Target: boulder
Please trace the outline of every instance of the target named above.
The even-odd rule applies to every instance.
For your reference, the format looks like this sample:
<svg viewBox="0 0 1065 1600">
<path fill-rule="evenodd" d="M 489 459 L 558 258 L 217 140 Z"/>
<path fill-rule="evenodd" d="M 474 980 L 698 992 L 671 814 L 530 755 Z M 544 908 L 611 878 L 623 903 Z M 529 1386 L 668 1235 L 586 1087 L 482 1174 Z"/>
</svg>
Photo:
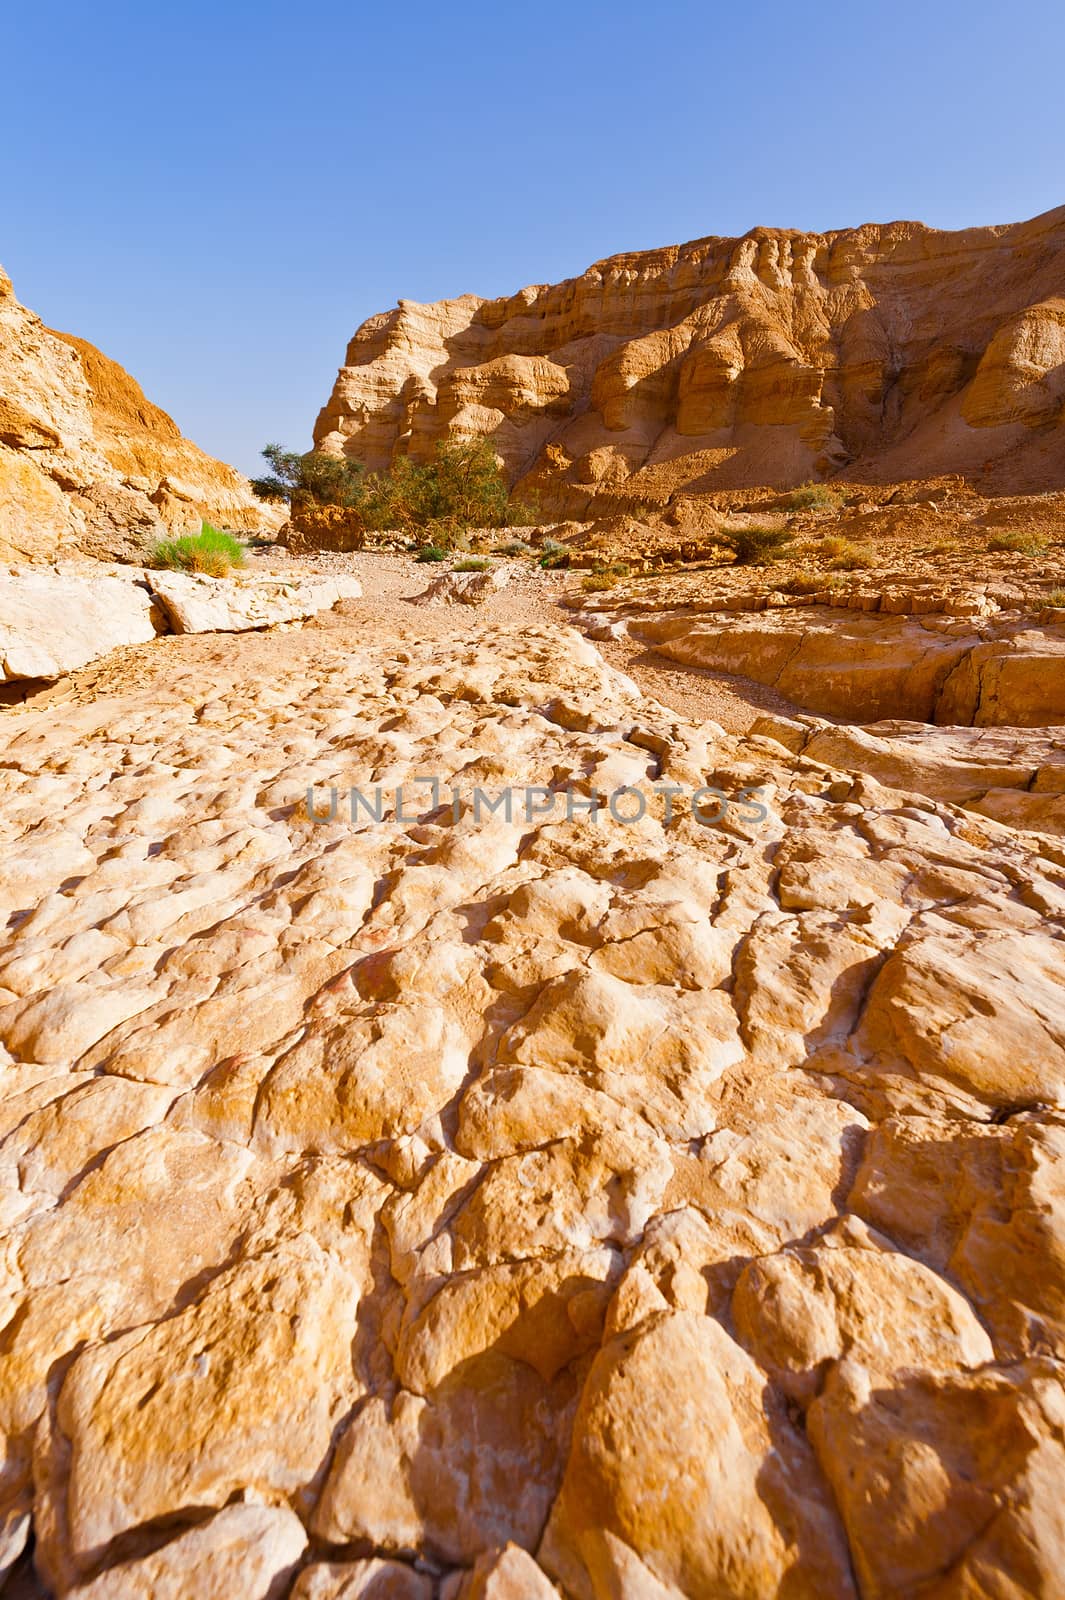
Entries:
<svg viewBox="0 0 1065 1600">
<path fill-rule="evenodd" d="M 361 597 L 362 587 L 355 577 L 301 578 L 232 575 L 220 579 L 201 574 L 154 571 L 147 574 L 152 591 L 164 610 L 171 631 L 176 633 L 235 632 L 266 627 L 310 617 L 342 600 Z"/>
<path fill-rule="evenodd" d="M 48 569 L 39 571 L 23 570 L 16 575 L 0 575 L 0 678 L 53 680 L 118 647 L 150 641 L 157 633 L 152 595 L 146 582 L 136 577 L 103 573 L 99 575 L 64 575 Z"/>
<path fill-rule="evenodd" d="M 422 593 L 412 597 L 412 603 L 419 605 L 481 605 L 507 584 L 508 571 L 501 566 L 484 571 L 466 572 L 451 571 L 436 577 Z"/>
</svg>

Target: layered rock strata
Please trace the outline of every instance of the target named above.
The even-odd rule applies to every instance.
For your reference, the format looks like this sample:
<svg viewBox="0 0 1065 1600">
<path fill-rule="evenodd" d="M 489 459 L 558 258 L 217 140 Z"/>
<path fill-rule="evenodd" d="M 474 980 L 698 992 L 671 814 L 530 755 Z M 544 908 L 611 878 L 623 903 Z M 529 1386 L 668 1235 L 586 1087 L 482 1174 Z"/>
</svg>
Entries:
<svg viewBox="0 0 1065 1600">
<path fill-rule="evenodd" d="M 52 560 L 58 553 L 79 553 L 105 559 L 144 559 L 144 545 L 169 530 L 197 531 L 203 518 L 225 527 L 248 530 L 275 528 L 282 519 L 277 510 L 259 503 L 243 475 L 211 457 L 182 436 L 173 420 L 145 397 L 139 386 L 123 369 L 86 341 L 50 330 L 15 298 L 11 282 L 0 268 L 0 559 Z"/>
<path fill-rule="evenodd" d="M 777 609 L 731 616 L 693 611 L 642 616 L 628 621 L 626 630 L 667 658 L 688 665 L 742 675 L 777 690 L 799 706 L 853 723 L 899 718 L 946 725 L 1032 727 L 1065 726 L 1065 626 L 1033 626 L 1029 619 L 1006 616 L 986 621 L 943 614 L 881 617 L 816 606 L 801 610 Z"/>
<path fill-rule="evenodd" d="M 1059 846 L 784 749 L 689 723 L 644 698 L 572 631 L 534 628 L 522 638 L 477 627 L 416 645 L 335 620 L 297 635 L 236 637 L 214 658 L 194 639 L 161 681 L 83 706 L 15 712 L 0 727 L 5 951 L 0 968 L 4 1340 L 0 1349 L 2 1564 L 28 1560 L 52 1595 L 409 1596 L 424 1600 L 639 1600 L 702 1595 L 809 1597 L 1057 1594 L 1062 1577 L 1060 1486 L 1065 1468 L 1065 859 Z M 578 802 L 627 792 L 614 810 L 566 812 L 563 790 Z"/>
<path fill-rule="evenodd" d="M 753 485 L 787 486 L 824 476 L 872 484 L 959 473 L 996 492 L 1065 485 L 1061 430 L 1065 397 L 1065 208 L 1027 222 L 948 233 L 906 221 L 819 234 L 758 227 L 740 239 L 706 238 L 685 245 L 614 256 L 557 285 L 536 285 L 499 300 L 469 294 L 426 306 L 405 300 L 358 328 L 315 429 L 315 445 L 383 468 L 399 453 L 426 459 L 441 439 L 490 437 L 521 495 L 568 514 L 673 502 Z"/>
</svg>

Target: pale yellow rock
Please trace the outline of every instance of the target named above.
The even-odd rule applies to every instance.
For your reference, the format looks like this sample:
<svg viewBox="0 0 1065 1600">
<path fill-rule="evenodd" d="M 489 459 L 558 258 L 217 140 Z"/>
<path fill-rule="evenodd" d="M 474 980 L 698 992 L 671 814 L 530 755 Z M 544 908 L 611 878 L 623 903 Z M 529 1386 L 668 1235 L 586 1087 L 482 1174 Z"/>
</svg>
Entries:
<svg viewBox="0 0 1065 1600">
<path fill-rule="evenodd" d="M 249 529 L 277 528 L 281 519 L 276 508 L 258 502 L 245 478 L 183 438 L 172 418 L 148 401 L 131 376 L 87 342 L 49 329 L 15 298 L 11 282 L 0 268 L 0 559 L 52 560 L 58 552 L 77 552 L 105 559 L 142 560 L 148 544 L 168 530 L 197 532 L 204 517 L 222 526 Z"/>
<path fill-rule="evenodd" d="M 875 979 L 855 1043 L 861 1058 L 883 1070 L 942 1080 L 986 1105 L 1003 1107 L 1029 1103 L 1065 1106 L 1065 945 L 1039 933 L 986 932 L 979 939 L 960 931 L 919 936 L 901 945 Z"/>
<path fill-rule="evenodd" d="M 501 566 L 488 571 L 464 573 L 460 572 L 445 573 L 433 580 L 423 592 L 412 597 L 412 603 L 423 605 L 482 605 L 507 584 L 508 578 L 507 570 Z"/>
<path fill-rule="evenodd" d="M 431 1578 L 400 1562 L 374 1559 L 340 1563 L 315 1562 L 301 1572 L 291 1592 L 291 1600 L 432 1600 L 433 1587 Z"/>
<path fill-rule="evenodd" d="M 612 256 L 571 279 L 488 301 L 472 294 L 427 305 L 405 300 L 357 328 L 314 432 L 317 447 L 383 468 L 404 453 L 428 461 L 438 442 L 487 436 L 524 493 L 565 515 L 630 510 L 633 502 L 704 501 L 708 491 L 798 483 L 845 468 L 858 482 L 884 483 L 965 471 L 977 480 L 987 459 L 1008 461 L 1012 478 L 1037 492 L 1045 488 L 1065 401 L 1062 379 L 1065 315 L 1062 294 L 1063 215 L 1060 208 L 1026 223 L 948 233 L 908 221 L 818 234 L 757 226 L 741 238 L 714 237 Z"/>
<path fill-rule="evenodd" d="M 64 576 L 51 572 L 34 573 L 26 568 L 15 576 L 0 574 L 0 673 L 6 679 L 53 679 L 77 669 L 108 650 L 153 639 L 157 631 L 153 619 L 151 595 L 147 586 L 132 579 L 109 575 Z"/>
<path fill-rule="evenodd" d="M 72 1600 L 183 1600 L 192 1595 L 226 1595 L 228 1600 L 279 1600 L 289 1592 L 290 1581 L 308 1541 L 299 1519 L 287 1509 L 253 1505 L 234 1505 L 171 1541 L 151 1555 L 115 1566 L 100 1578 L 69 1591 Z"/>
<path fill-rule="evenodd" d="M 556 1600 L 558 1593 L 529 1553 L 512 1544 L 497 1552 L 487 1552 L 478 1559 L 471 1573 L 458 1584 L 449 1600 Z"/>
<path fill-rule="evenodd" d="M 838 1367 L 809 1413 L 809 1435 L 833 1488 L 846 1529 L 860 1591 L 876 1600 L 932 1594 L 998 1593 L 1016 1600 L 1031 1594 L 1059 1593 L 1065 1544 L 1059 1488 L 1065 1464 L 1065 1396 L 1059 1371 L 1049 1363 L 951 1377 L 918 1371 L 901 1377 L 888 1389 L 856 1360 Z"/>
<path fill-rule="evenodd" d="M 266 627 L 283 622 L 307 618 L 329 608 L 344 598 L 358 598 L 363 591 L 357 579 L 348 575 L 319 580 L 303 578 L 292 581 L 236 575 L 220 578 L 199 574 L 159 571 L 147 574 L 151 590 L 161 604 L 172 629 L 175 633 L 227 632 Z"/>
<path fill-rule="evenodd" d="M 328 1479 L 311 1524 L 314 1533 L 332 1543 L 368 1542 L 383 1553 L 417 1549 L 443 1562 L 471 1564 L 484 1549 L 512 1540 L 528 1548 L 536 1542 L 560 1484 L 581 1376 L 565 1371 L 548 1385 L 525 1362 L 490 1352 L 463 1364 L 428 1401 L 402 1390 L 389 1402 L 373 1398 L 357 1414 L 340 1439 Z"/>
<path fill-rule="evenodd" d="M 41 1550 L 52 1579 L 67 1582 L 118 1535 L 175 1511 L 224 1506 L 235 1491 L 248 1488 L 278 1504 L 288 1498 L 308 1509 L 309 1497 L 328 1460 L 333 1427 L 360 1393 L 351 1368 L 351 1342 L 359 1289 L 311 1239 L 303 1239 L 220 1273 L 190 1308 L 152 1328 L 135 1330 L 79 1356 L 66 1376 L 56 1404 L 55 1430 L 47 1446 Z"/>
<path fill-rule="evenodd" d="M 681 1310 L 653 1317 L 604 1347 L 591 1372 L 575 1419 L 573 1443 L 561 1494 L 553 1509 L 539 1558 L 577 1600 L 640 1590 L 618 1585 L 611 1538 L 631 1548 L 662 1584 L 684 1594 L 724 1592 L 753 1596 L 781 1591 L 820 1597 L 853 1595 L 845 1544 L 828 1491 L 802 1437 L 781 1411 L 769 1421 L 762 1408 L 763 1375 L 714 1320 Z"/>
<path fill-rule="evenodd" d="M 849 1355 L 885 1379 L 905 1368 L 950 1372 L 958 1368 L 977 1368 L 994 1359 L 993 1345 L 965 1299 L 930 1269 L 904 1255 L 872 1246 L 855 1248 L 828 1235 L 825 1248 L 790 1249 L 744 1268 L 732 1297 L 732 1312 L 740 1340 L 785 1393 L 805 1402 L 814 1399 L 829 1366 Z"/>
<path fill-rule="evenodd" d="M 570 629 L 498 630 L 454 613 L 438 638 L 413 642 L 338 613 L 326 629 L 170 640 L 143 653 L 167 664 L 146 684 L 115 664 L 114 690 L 11 712 L 0 725 L 0 1001 L 0 1564 L 30 1544 L 49 1589 L 184 1581 L 187 1593 L 237 1592 L 266 1545 L 249 1534 L 243 1565 L 239 1515 L 252 1510 L 315 1542 L 283 1594 L 510 1595 L 679 1600 L 695 1594 L 826 1596 L 949 1592 L 955 1567 L 975 1595 L 1049 1593 L 1060 1565 L 1058 1365 L 1065 1346 L 1065 1154 L 1058 1096 L 1065 871 L 1059 844 L 878 781 L 834 748 L 829 767 L 769 737 L 736 737 L 653 704 Z M 765 788 L 769 814 L 709 829 L 654 802 L 638 827 L 545 814 L 474 817 L 472 787 L 653 781 Z M 386 790 L 385 813 L 311 821 L 305 796 L 355 784 Z M 459 790 L 458 817 L 428 794 L 397 817 L 393 790 L 433 773 Z M 770 367 L 751 406 L 797 405 Z M 609 403 L 640 409 L 634 352 Z M 223 1560 L 224 1579 L 197 1578 L 200 1559 Z"/>
<path fill-rule="evenodd" d="M 1065 1133 L 1059 1125 L 1043 1126 L 1023 1112 L 1002 1127 L 975 1124 L 964 1128 L 930 1119 L 888 1119 L 870 1138 L 849 1200 L 854 1209 L 908 1250 L 918 1250 L 937 1271 L 947 1274 L 968 1295 L 1004 1359 L 1018 1359 L 1048 1351 L 1060 1358 L 1065 1354 Z"/>
</svg>

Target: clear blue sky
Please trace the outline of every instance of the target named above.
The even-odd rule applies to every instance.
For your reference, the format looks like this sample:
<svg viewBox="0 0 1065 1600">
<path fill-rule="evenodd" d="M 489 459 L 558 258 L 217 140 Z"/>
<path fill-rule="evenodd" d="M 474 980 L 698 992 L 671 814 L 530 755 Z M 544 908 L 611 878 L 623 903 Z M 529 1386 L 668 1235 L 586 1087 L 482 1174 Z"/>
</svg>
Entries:
<svg viewBox="0 0 1065 1600">
<path fill-rule="evenodd" d="M 1063 203 L 1065 9 L 1059 0 L 1001 6 L 984 0 L 725 4 L 581 0 L 504 3 L 234 3 L 58 2 L 21 7 L 7 23 L 0 111 L 0 254 L 21 299 L 53 325 L 89 338 L 127 367 L 200 445 L 250 471 L 268 438 L 305 449 L 351 332 L 363 318 L 405 297 L 424 301 L 469 291 L 490 295 L 572 275 L 606 254 L 772 224 L 821 230 L 904 216 L 946 228 L 1020 219 Z"/>
</svg>

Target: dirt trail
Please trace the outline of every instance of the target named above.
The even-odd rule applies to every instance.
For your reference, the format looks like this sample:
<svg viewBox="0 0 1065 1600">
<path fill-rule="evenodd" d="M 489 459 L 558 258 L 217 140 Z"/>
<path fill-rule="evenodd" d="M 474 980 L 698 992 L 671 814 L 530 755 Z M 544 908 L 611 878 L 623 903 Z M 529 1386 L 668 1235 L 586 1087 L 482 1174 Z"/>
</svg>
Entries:
<svg viewBox="0 0 1065 1600">
<path fill-rule="evenodd" d="M 419 640 L 437 639 L 482 624 L 505 628 L 518 636 L 527 629 L 546 624 L 572 626 L 573 613 L 558 603 L 574 584 L 570 573 L 544 571 L 519 560 L 502 562 L 509 570 L 509 583 L 480 606 L 413 604 L 413 600 L 442 569 L 417 565 L 409 556 L 374 552 L 300 558 L 299 568 L 326 574 L 354 573 L 363 585 L 363 597 L 301 625 L 276 629 L 266 633 L 165 635 L 149 643 L 117 650 L 25 701 L 26 708 L 63 703 L 82 704 L 153 684 L 165 695 L 207 694 L 234 676 L 255 672 L 284 673 L 286 661 L 299 662 L 312 647 L 313 634 L 323 629 L 350 632 L 352 644 L 389 641 L 416 646 Z M 597 644 L 608 663 L 631 676 L 645 693 L 695 721 L 715 720 L 730 732 L 745 732 L 765 710 L 795 715 L 796 708 L 772 690 L 746 679 L 683 666 L 659 658 L 639 642 L 621 638 Z M 274 549 L 253 555 L 251 565 L 276 570 L 284 558 Z"/>
<path fill-rule="evenodd" d="M 306 563 L 317 571 L 354 573 L 363 584 L 364 600 L 344 607 L 349 617 L 362 605 L 376 626 L 401 630 L 408 638 L 411 625 L 431 638 L 467 627 L 472 617 L 519 632 L 524 628 L 546 623 L 573 625 L 573 614 L 559 603 L 563 594 L 572 592 L 574 580 L 571 573 L 545 571 L 520 560 L 499 562 L 509 569 L 509 584 L 480 607 L 413 605 L 410 598 L 422 591 L 436 569 L 415 564 L 409 557 L 389 554 L 365 553 L 340 556 L 323 554 Z M 610 664 L 634 678 L 644 692 L 694 720 L 714 719 L 731 732 L 746 732 L 761 713 L 771 711 L 794 716 L 799 709 L 771 689 L 744 678 L 676 664 L 655 655 L 641 642 L 623 638 L 601 642 L 596 645 Z"/>
</svg>

